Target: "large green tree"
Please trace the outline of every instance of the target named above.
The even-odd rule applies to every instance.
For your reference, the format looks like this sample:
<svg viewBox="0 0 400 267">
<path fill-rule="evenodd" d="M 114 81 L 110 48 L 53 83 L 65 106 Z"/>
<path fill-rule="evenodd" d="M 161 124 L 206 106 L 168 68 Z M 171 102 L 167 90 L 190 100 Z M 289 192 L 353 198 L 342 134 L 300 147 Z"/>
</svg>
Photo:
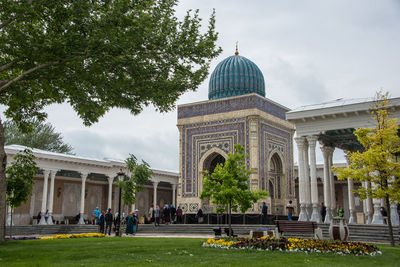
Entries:
<svg viewBox="0 0 400 267">
<path fill-rule="evenodd" d="M 202 81 L 207 77 L 210 61 L 222 51 L 216 46 L 215 17 L 213 13 L 209 20 L 208 29 L 202 30 L 198 11 L 189 11 L 181 20 L 176 17 L 174 9 L 178 0 L 1 0 L 0 5 L 0 103 L 6 107 L 5 115 L 10 118 L 23 130 L 31 128 L 33 118 L 43 120 L 46 116 L 43 107 L 55 103 L 68 102 L 82 119 L 85 125 L 92 125 L 109 110 L 114 107 L 128 109 L 133 114 L 139 114 L 145 106 L 152 104 L 161 112 L 172 110 L 178 97 L 188 90 L 196 90 Z M 0 241 L 4 240 L 5 206 L 5 194 L 6 188 L 5 173 L 4 130 L 0 120 L 0 201 Z"/>
<path fill-rule="evenodd" d="M 216 212 L 222 212 L 228 209 L 229 219 L 229 235 L 230 237 L 232 232 L 231 223 L 231 212 L 240 210 L 243 213 L 247 211 L 252 205 L 260 199 L 267 196 L 269 192 L 263 191 L 251 191 L 249 187 L 249 181 L 252 171 L 247 169 L 246 164 L 246 156 L 243 146 L 236 144 L 235 147 L 235 153 L 229 153 L 226 161 L 222 164 L 218 164 L 213 173 L 209 174 L 206 170 L 203 180 L 203 190 L 200 197 L 201 199 L 210 198 L 211 203 L 217 205 Z"/>
<path fill-rule="evenodd" d="M 364 187 L 359 187 L 357 191 L 363 200 L 368 196 L 372 198 L 385 199 L 386 208 L 388 213 L 388 225 L 391 238 L 391 245 L 394 246 L 394 242 L 391 218 L 390 203 L 400 202 L 400 172 L 400 162 L 397 162 L 395 155 L 400 152 L 400 138 L 398 135 L 399 128 L 397 118 L 389 118 L 389 112 L 387 95 L 379 92 L 376 97 L 376 103 L 371 109 L 372 117 L 376 124 L 375 128 L 363 128 L 357 129 L 354 133 L 364 149 L 363 151 L 348 152 L 350 164 L 345 168 L 334 168 L 339 179 L 351 179 L 357 182 L 369 181 L 374 185 L 367 189 Z"/>
<path fill-rule="evenodd" d="M 5 144 L 7 145 L 16 144 L 26 146 L 31 148 L 35 148 L 54 152 L 72 154 L 73 148 L 69 145 L 63 142 L 61 134 L 56 132 L 54 127 L 49 123 L 45 123 L 38 120 L 33 120 L 33 130 L 27 133 L 22 131 L 18 128 L 17 124 L 12 121 L 5 121 L 4 126 Z"/>
<path fill-rule="evenodd" d="M 12 218 L 13 210 L 18 207 L 23 203 L 26 203 L 31 192 L 34 181 L 34 176 L 37 172 L 37 168 L 35 160 L 33 153 L 30 150 L 26 149 L 24 151 L 17 153 L 10 165 L 6 168 L 7 178 L 7 188 L 6 192 L 7 198 L 7 203 L 11 208 L 11 212 L 10 237 L 12 233 Z"/>
</svg>

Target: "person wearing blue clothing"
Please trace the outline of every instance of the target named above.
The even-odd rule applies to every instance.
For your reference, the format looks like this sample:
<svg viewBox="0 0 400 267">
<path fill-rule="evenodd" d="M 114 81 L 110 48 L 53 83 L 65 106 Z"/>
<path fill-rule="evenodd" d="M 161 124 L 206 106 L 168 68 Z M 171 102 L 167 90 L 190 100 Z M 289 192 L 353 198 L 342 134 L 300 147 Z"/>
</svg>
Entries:
<svg viewBox="0 0 400 267">
<path fill-rule="evenodd" d="M 290 221 L 294 220 L 292 218 L 292 217 L 294 209 L 292 202 L 292 200 L 289 200 L 289 203 L 286 208 L 287 209 L 288 219 Z"/>
<path fill-rule="evenodd" d="M 98 207 L 96 207 L 96 208 L 93 213 L 94 213 L 95 220 L 95 224 L 98 225 L 99 223 L 99 221 L 100 211 Z"/>
</svg>

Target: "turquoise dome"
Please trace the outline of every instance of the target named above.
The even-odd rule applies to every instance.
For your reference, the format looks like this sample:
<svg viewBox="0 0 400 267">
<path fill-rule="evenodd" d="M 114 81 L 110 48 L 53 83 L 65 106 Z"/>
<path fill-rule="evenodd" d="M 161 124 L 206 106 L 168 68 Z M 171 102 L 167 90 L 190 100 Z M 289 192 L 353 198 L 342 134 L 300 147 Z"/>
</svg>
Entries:
<svg viewBox="0 0 400 267">
<path fill-rule="evenodd" d="M 265 84 L 263 75 L 257 65 L 243 56 L 235 55 L 227 58 L 218 64 L 211 75 L 209 85 L 209 92 L 208 96 L 209 100 L 219 99 L 229 97 L 248 94 L 252 93 L 256 93 L 264 97 L 265 97 Z"/>
</svg>

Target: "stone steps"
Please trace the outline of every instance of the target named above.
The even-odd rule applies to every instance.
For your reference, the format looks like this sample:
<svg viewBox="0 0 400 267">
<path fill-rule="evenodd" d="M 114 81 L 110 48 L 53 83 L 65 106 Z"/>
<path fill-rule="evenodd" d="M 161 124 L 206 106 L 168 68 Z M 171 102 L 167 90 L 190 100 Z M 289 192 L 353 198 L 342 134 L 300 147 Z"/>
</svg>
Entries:
<svg viewBox="0 0 400 267">
<path fill-rule="evenodd" d="M 139 225 L 138 233 L 159 234 L 165 233 L 166 234 L 204 234 L 208 235 L 213 234 L 213 227 L 218 227 L 224 228 L 229 226 L 225 224 L 221 225 L 201 224 L 180 224 L 176 225 L 162 225 L 155 227 L 152 225 Z M 390 242 L 389 231 L 387 226 L 366 225 L 349 225 L 349 233 L 350 231 L 349 240 L 352 241 L 363 241 L 385 243 Z M 273 225 L 240 225 L 234 224 L 232 226 L 234 234 L 245 235 L 249 235 L 250 231 L 259 228 L 264 228 L 272 230 L 276 227 Z M 312 238 L 314 234 L 306 233 L 285 233 L 284 235 L 287 237 Z M 324 239 L 329 237 L 329 224 L 318 224 L 323 233 Z M 400 227 L 394 227 L 393 230 L 396 244 L 400 242 Z"/>
<path fill-rule="evenodd" d="M 89 233 L 93 233 L 98 232 L 98 226 L 94 225 L 31 225 L 27 226 L 12 226 L 12 235 L 43 235 L 64 234 L 68 234 Z M 6 235 L 10 235 L 10 228 L 8 225 L 6 228 Z"/>
</svg>

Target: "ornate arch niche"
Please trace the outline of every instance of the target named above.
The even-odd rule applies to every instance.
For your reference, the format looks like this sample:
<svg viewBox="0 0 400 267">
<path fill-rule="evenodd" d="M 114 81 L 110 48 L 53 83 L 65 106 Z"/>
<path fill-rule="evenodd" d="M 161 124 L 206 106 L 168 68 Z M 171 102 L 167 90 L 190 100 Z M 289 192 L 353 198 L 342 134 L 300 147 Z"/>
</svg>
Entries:
<svg viewBox="0 0 400 267">
<path fill-rule="evenodd" d="M 271 157 L 269 158 L 267 166 L 268 174 L 268 180 L 265 188 L 269 189 L 271 199 L 282 199 L 286 198 L 286 190 L 285 169 L 283 157 L 280 152 L 276 150 L 271 153 Z"/>
<path fill-rule="evenodd" d="M 201 159 L 199 163 L 199 176 L 198 191 L 198 195 L 199 197 L 201 193 L 203 188 L 203 176 L 205 171 L 208 171 L 209 173 L 213 173 L 215 168 L 217 164 L 224 163 L 228 156 L 224 151 L 218 148 L 214 147 L 205 153 Z"/>
</svg>

